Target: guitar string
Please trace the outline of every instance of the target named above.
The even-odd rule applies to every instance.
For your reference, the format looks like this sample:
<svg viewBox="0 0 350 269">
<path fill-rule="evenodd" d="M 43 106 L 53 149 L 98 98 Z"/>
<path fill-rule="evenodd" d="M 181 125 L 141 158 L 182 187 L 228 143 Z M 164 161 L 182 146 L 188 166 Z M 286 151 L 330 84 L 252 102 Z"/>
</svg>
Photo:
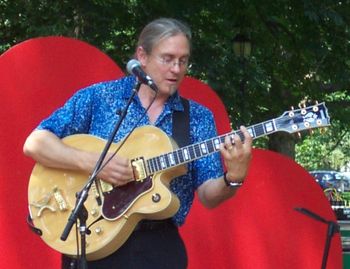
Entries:
<svg viewBox="0 0 350 269">
<path fill-rule="evenodd" d="M 211 146 L 216 138 L 217 139 L 224 143 L 224 139 L 228 134 L 229 136 L 237 134 L 243 140 L 244 135 L 242 131 L 238 130 L 226 134 L 191 145 L 176 150 L 147 160 L 148 170 L 154 172 L 160 171 L 179 164 L 194 160 L 195 158 L 199 158 L 208 155 L 218 150 L 213 144 L 213 149 L 208 152 L 203 152 L 200 145 L 205 144 L 207 148 L 209 141 Z M 297 112 L 301 109 L 294 111 L 294 116 L 292 117 L 286 116 L 277 118 L 253 125 L 246 128 L 254 131 L 253 138 L 257 138 L 263 135 L 271 134 L 279 130 L 278 126 L 287 121 L 293 120 L 293 124 L 297 124 L 295 114 Z M 194 150 L 194 157 L 189 158 L 188 160 L 182 156 L 182 152 L 186 150 L 190 155 Z M 267 131 L 264 126 L 270 123 L 274 123 L 271 131 Z M 169 160 L 169 155 L 174 157 L 175 163 L 170 161 Z M 157 162 L 158 158 L 165 159 L 160 162 Z M 304 108 L 308 111 L 311 107 Z M 180 160 L 180 162 L 176 162 L 176 159 Z M 161 166 L 165 163 L 166 165 Z M 288 111 L 284 113 L 289 113 Z M 312 112 L 315 113 L 315 111 Z M 198 152 L 198 154 L 195 153 Z M 159 163 L 159 165 L 156 164 Z"/>
</svg>

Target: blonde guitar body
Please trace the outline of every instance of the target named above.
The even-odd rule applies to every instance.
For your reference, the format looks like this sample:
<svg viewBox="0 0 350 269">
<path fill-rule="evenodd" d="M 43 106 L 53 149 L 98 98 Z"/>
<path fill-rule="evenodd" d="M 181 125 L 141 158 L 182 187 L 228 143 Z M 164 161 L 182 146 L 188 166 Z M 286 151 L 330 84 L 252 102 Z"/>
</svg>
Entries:
<svg viewBox="0 0 350 269">
<path fill-rule="evenodd" d="M 87 247 L 86 252 L 88 261 L 100 259 L 114 252 L 126 241 L 138 222 L 142 219 L 163 219 L 173 216 L 179 208 L 178 198 L 168 189 L 171 179 L 182 174 L 186 173 L 186 165 L 181 165 L 150 175 L 138 182 L 134 182 L 123 187 L 114 187 L 99 180 L 92 186 L 85 206 L 88 212 L 87 225 L 92 233 L 86 236 L 87 240 Z M 77 229 L 72 229 L 66 241 L 62 241 L 60 238 L 71 212 L 75 206 L 76 194 L 84 187 L 89 175 L 80 172 L 55 169 L 36 164 L 32 172 L 29 183 L 28 194 L 30 213 L 35 227 L 42 231 L 42 239 L 52 248 L 67 255 L 75 256 L 77 252 Z M 132 160 L 141 156 L 146 159 L 174 150 L 177 146 L 168 136 L 159 129 L 151 126 L 145 126 L 136 129 L 119 151 L 118 154 Z M 63 142 L 69 145 L 86 151 L 101 152 L 105 144 L 104 140 L 88 135 L 73 135 L 63 139 Z M 120 143 L 112 144 L 110 151 L 112 152 L 119 147 Z M 108 195 L 112 196 L 107 199 Z"/>
</svg>

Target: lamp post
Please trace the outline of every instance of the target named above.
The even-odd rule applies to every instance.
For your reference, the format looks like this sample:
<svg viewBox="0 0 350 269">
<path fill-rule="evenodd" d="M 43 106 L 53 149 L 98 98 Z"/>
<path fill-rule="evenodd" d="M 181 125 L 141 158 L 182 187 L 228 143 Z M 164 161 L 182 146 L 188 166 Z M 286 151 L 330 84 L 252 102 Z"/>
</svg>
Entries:
<svg viewBox="0 0 350 269">
<path fill-rule="evenodd" d="M 245 99 L 245 85 L 247 81 L 245 74 L 245 60 L 250 56 L 251 52 L 251 47 L 252 47 L 250 39 L 245 36 L 245 35 L 241 34 L 237 34 L 233 40 L 233 50 L 236 57 L 239 57 L 239 60 L 242 66 L 243 76 L 240 82 L 240 93 L 241 97 L 240 112 L 240 121 L 242 121 L 238 124 L 244 124 L 244 118 L 243 116 L 245 112 L 245 103 L 244 105 Z"/>
<path fill-rule="evenodd" d="M 241 59 L 239 60 L 243 60 L 251 55 L 251 42 L 249 38 L 242 34 L 237 34 L 233 40 L 233 50 L 235 55 Z"/>
</svg>

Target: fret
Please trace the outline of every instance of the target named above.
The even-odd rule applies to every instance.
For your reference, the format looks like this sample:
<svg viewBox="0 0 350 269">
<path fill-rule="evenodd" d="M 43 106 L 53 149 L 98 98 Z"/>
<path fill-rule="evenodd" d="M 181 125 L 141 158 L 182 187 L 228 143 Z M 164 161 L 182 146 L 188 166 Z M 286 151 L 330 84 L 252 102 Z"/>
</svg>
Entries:
<svg viewBox="0 0 350 269">
<path fill-rule="evenodd" d="M 159 169 L 159 167 L 157 167 L 157 158 L 152 158 L 153 168 L 154 166 L 154 171 L 160 170 Z"/>
<path fill-rule="evenodd" d="M 160 162 L 160 166 L 163 170 L 164 169 L 166 168 L 166 164 L 164 159 L 164 155 L 163 155 L 159 157 Z"/>
<path fill-rule="evenodd" d="M 152 158 L 151 161 L 153 169 L 153 171 L 157 171 L 158 170 L 156 160 L 156 158 Z"/>
<path fill-rule="evenodd" d="M 229 135 L 231 143 L 233 143 L 233 138 L 235 134 L 235 132 L 233 132 Z M 225 142 L 225 138 L 224 141 L 222 142 Z"/>
<path fill-rule="evenodd" d="M 197 149 L 195 149 L 195 145 L 193 146 L 186 147 L 188 148 L 189 155 L 191 160 L 195 159 L 197 156 L 196 152 L 197 153 L 195 150 Z"/>
<path fill-rule="evenodd" d="M 153 164 L 153 157 L 152 159 L 148 159 L 147 161 L 149 169 L 149 172 L 152 173 L 155 171 Z"/>
<path fill-rule="evenodd" d="M 202 156 L 201 149 L 200 149 L 198 144 L 197 144 L 193 146 L 195 154 L 195 157 L 201 157 Z"/>
<path fill-rule="evenodd" d="M 259 125 L 255 125 L 254 128 L 255 133 L 257 134 L 256 137 L 263 136 L 261 135 L 265 134 L 264 128 L 262 124 L 257 124 Z"/>
<path fill-rule="evenodd" d="M 201 142 L 200 147 L 202 155 L 203 157 L 203 155 L 207 155 L 208 154 L 208 150 L 206 144 L 204 143 L 206 142 L 202 143 Z"/>
<path fill-rule="evenodd" d="M 156 159 L 155 157 L 156 162 L 157 170 L 161 170 L 161 166 L 160 159 L 158 156 Z"/>
<path fill-rule="evenodd" d="M 263 127 L 263 131 L 265 135 L 267 132 L 266 127 L 264 122 L 262 125 Z"/>
<path fill-rule="evenodd" d="M 208 154 L 213 152 L 215 151 L 214 144 L 213 145 L 214 141 L 212 140 L 213 139 L 209 140 L 206 142 L 206 146 L 208 150 Z"/>
<path fill-rule="evenodd" d="M 253 127 L 249 127 L 248 129 L 247 127 L 247 130 L 251 137 L 254 138 L 256 137 L 256 135 Z"/>
<path fill-rule="evenodd" d="M 180 163 L 183 163 L 185 160 L 183 153 L 183 151 L 184 150 L 180 149 L 178 150 L 177 150 L 179 157 Z"/>
<path fill-rule="evenodd" d="M 215 138 L 214 140 L 213 138 L 213 144 L 215 149 L 218 150 L 220 149 L 220 145 L 221 143 L 219 138 Z"/>
<path fill-rule="evenodd" d="M 153 162 L 154 164 L 155 170 L 160 170 L 160 168 L 157 161 L 158 161 L 158 158 L 153 158 Z"/>
<path fill-rule="evenodd" d="M 170 163 L 167 153 L 166 155 L 165 153 L 164 158 L 166 165 L 166 167 L 170 167 Z"/>
<path fill-rule="evenodd" d="M 265 133 L 270 133 L 274 131 L 275 130 L 274 125 L 272 121 L 267 121 L 263 123 L 264 125 Z"/>
<path fill-rule="evenodd" d="M 169 153 L 168 155 L 170 166 L 174 166 L 176 164 L 173 153 Z"/>
<path fill-rule="evenodd" d="M 188 149 L 186 148 L 183 149 L 184 156 L 184 160 L 187 161 L 190 159 Z"/>
<path fill-rule="evenodd" d="M 274 128 L 274 132 L 278 131 L 278 129 L 276 125 L 275 119 L 270 120 L 272 121 Z"/>
<path fill-rule="evenodd" d="M 152 173 L 151 164 L 151 160 L 149 159 L 147 160 L 146 161 L 146 169 L 148 173 L 146 174 L 148 174 Z"/>
<path fill-rule="evenodd" d="M 174 159 L 176 164 L 182 163 L 181 162 L 179 156 L 178 157 L 179 150 L 176 150 L 174 153 Z"/>
<path fill-rule="evenodd" d="M 153 165 L 152 160 L 154 159 L 149 159 L 148 161 L 147 159 L 147 164 L 149 169 L 148 169 L 150 173 L 153 173 L 155 171 Z"/>
<path fill-rule="evenodd" d="M 241 141 L 244 141 L 245 138 L 243 132 L 242 131 L 238 131 L 236 134 L 239 136 Z"/>
<path fill-rule="evenodd" d="M 226 142 L 225 141 L 225 137 L 228 135 L 229 136 L 233 136 L 234 134 L 232 131 L 231 133 L 221 136 L 220 137 L 221 144 L 222 143 Z"/>
</svg>

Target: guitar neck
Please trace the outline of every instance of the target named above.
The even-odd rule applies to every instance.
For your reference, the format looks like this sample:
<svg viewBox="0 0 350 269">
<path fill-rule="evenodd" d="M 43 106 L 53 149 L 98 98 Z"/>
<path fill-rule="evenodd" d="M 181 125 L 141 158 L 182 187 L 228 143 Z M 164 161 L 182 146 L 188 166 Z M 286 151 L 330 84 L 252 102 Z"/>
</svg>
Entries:
<svg viewBox="0 0 350 269">
<path fill-rule="evenodd" d="M 205 157 L 220 150 L 220 144 L 224 142 L 226 136 L 230 136 L 232 142 L 233 136 L 237 134 L 243 141 L 244 135 L 240 130 L 236 130 L 201 142 L 183 147 L 171 152 L 155 157 L 151 158 L 147 160 L 148 171 L 152 174 L 159 171 L 165 170 L 169 168 L 188 163 L 195 160 L 200 158 Z M 275 119 L 263 122 L 246 128 L 252 137 L 254 139 L 276 132 L 277 130 L 275 123 Z"/>
<path fill-rule="evenodd" d="M 247 129 L 253 139 L 254 139 L 280 131 L 291 133 L 299 132 L 308 129 L 317 128 L 331 125 L 327 109 L 324 103 L 320 103 L 315 105 L 294 110 L 285 111 L 280 117 L 247 127 Z M 219 136 L 191 145 L 180 148 L 172 152 L 166 153 L 162 155 L 148 159 L 146 162 L 147 169 L 150 174 L 193 161 L 194 160 L 207 156 L 220 150 L 220 144 L 224 142 L 226 136 L 230 136 L 232 142 L 233 136 L 237 134 L 243 141 L 244 136 L 240 129 L 232 132 Z"/>
</svg>

